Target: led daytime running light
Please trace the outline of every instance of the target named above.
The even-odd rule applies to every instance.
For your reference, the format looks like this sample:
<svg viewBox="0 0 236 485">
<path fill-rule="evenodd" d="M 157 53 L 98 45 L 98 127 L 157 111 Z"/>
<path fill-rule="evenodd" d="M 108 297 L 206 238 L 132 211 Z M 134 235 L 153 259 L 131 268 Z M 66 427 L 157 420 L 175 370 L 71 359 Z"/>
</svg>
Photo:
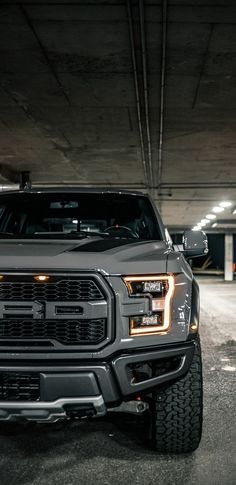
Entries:
<svg viewBox="0 0 236 485">
<path fill-rule="evenodd" d="M 163 320 L 163 324 L 154 326 L 154 325 L 147 327 L 138 328 L 134 328 L 132 324 L 132 318 L 131 321 L 130 335 L 140 335 L 151 334 L 159 332 L 167 331 L 170 325 L 171 319 L 171 301 L 174 291 L 174 276 L 170 275 L 151 276 L 129 276 L 124 278 L 124 281 L 128 289 L 130 296 L 136 296 L 134 295 L 131 283 L 134 282 L 157 281 L 168 281 L 168 290 L 166 294 L 164 300 L 162 297 L 162 301 L 164 302 Z M 154 301 L 158 301 L 157 297 Z M 144 298 L 146 293 L 143 293 Z"/>
</svg>

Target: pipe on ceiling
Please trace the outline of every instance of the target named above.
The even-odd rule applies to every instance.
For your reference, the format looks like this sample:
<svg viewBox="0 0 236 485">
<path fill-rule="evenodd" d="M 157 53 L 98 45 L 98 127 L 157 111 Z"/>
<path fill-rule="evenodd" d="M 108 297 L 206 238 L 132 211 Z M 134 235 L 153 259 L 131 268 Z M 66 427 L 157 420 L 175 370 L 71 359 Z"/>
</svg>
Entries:
<svg viewBox="0 0 236 485">
<path fill-rule="evenodd" d="M 145 29 L 144 6 L 143 0 L 139 0 L 139 10 L 140 22 L 141 42 L 142 60 L 143 80 L 144 98 L 145 116 L 146 124 L 147 146 L 148 157 L 149 171 L 149 178 L 151 189 L 153 186 L 153 174 L 152 155 L 151 136 L 150 132 L 149 111 L 149 99 L 148 92 L 147 69 L 147 57 Z"/>
<path fill-rule="evenodd" d="M 2 191 L 6 191 L 19 190 L 19 184 L 0 184 L 0 192 Z"/>
<path fill-rule="evenodd" d="M 166 63 L 167 37 L 167 14 L 168 0 L 163 0 L 162 7 L 162 45 L 161 68 L 161 74 L 160 97 L 160 106 L 159 129 L 159 134 L 158 155 L 158 159 L 157 182 L 157 186 L 159 190 L 161 183 L 162 172 L 163 152 L 163 144 L 164 122 L 164 114 L 165 92 L 165 85 Z"/>
<path fill-rule="evenodd" d="M 131 0 L 127 0 L 126 4 L 127 6 L 127 11 L 129 30 L 130 42 L 132 62 L 134 81 L 135 93 L 136 99 L 136 103 L 138 122 L 140 140 L 141 150 L 142 161 L 145 178 L 146 184 L 149 185 L 149 180 L 145 153 L 143 129 L 141 115 L 141 107 L 139 87 L 138 79 L 137 62 L 135 48 L 134 36 L 133 21 L 130 1 Z"/>
</svg>

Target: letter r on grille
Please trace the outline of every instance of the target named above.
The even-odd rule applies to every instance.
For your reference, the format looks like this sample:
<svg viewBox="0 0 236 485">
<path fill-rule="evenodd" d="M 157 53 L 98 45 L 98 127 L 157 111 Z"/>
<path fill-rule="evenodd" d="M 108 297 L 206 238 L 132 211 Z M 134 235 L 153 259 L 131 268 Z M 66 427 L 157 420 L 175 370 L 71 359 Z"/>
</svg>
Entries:
<svg viewBox="0 0 236 485">
<path fill-rule="evenodd" d="M 44 305 L 38 302 L 26 301 L 17 301 L 13 302 L 9 301 L 9 302 L 0 301 L 0 319 L 7 318 L 23 318 L 23 317 L 35 319 L 44 319 Z"/>
</svg>

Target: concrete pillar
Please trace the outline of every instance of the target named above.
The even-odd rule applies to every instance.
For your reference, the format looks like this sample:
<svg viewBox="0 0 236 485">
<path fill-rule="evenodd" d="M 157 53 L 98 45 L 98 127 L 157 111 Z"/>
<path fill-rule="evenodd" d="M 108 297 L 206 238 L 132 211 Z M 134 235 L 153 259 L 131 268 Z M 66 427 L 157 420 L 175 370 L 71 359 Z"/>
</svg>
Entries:
<svg viewBox="0 0 236 485">
<path fill-rule="evenodd" d="M 225 234 L 225 260 L 224 273 L 224 277 L 225 281 L 232 281 L 233 279 L 233 234 Z"/>
</svg>

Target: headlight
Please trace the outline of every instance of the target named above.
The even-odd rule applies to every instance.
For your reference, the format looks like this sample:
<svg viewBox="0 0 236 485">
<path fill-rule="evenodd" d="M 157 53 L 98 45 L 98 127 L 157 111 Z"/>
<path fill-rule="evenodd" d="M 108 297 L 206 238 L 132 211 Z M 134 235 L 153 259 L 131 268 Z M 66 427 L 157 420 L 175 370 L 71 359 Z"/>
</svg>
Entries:
<svg viewBox="0 0 236 485">
<path fill-rule="evenodd" d="M 164 275 L 160 276 L 128 276 L 123 278 L 128 290 L 129 296 L 134 297 L 150 297 L 151 303 L 150 314 L 142 316 L 134 316 L 130 318 L 130 335 L 140 335 L 151 334 L 166 331 L 169 329 L 171 321 L 171 301 L 174 291 L 174 277 L 170 275 Z"/>
</svg>

